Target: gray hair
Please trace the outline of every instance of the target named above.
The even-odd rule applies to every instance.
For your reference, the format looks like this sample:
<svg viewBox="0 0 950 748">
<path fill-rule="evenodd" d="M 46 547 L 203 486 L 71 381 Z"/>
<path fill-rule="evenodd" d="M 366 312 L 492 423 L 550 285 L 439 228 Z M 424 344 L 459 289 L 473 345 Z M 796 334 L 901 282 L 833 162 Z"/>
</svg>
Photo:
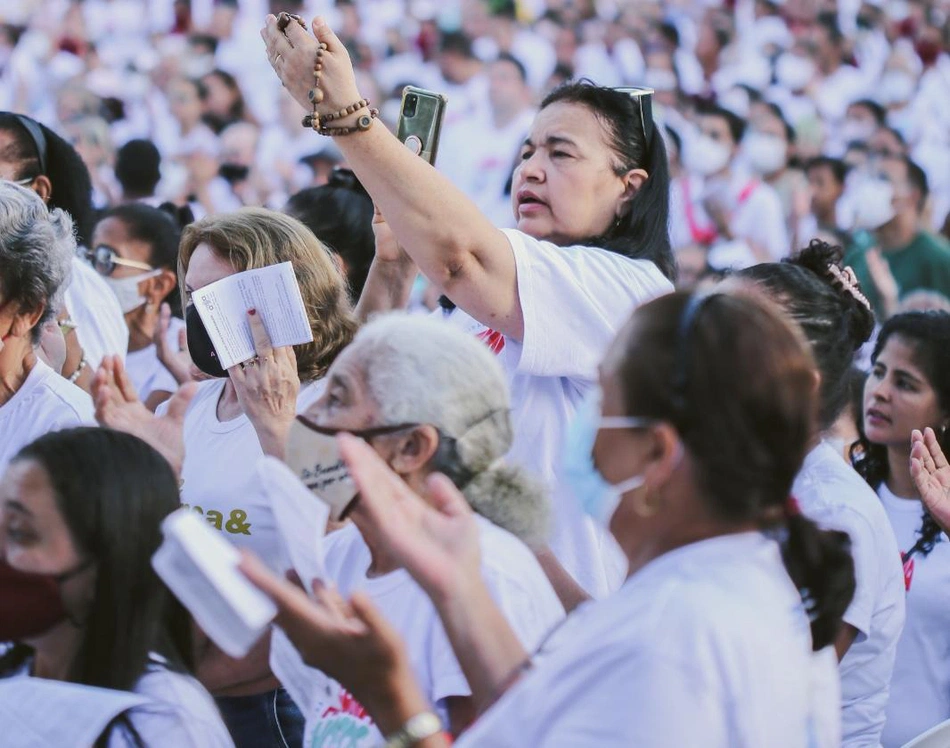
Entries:
<svg viewBox="0 0 950 748">
<path fill-rule="evenodd" d="M 395 313 L 377 317 L 357 333 L 349 349 L 365 375 L 368 389 L 379 410 L 382 424 L 416 423 L 433 425 L 441 434 L 440 446 L 430 464 L 433 470 L 445 473 L 457 485 L 476 512 L 536 548 L 547 540 L 551 510 L 543 486 L 519 467 L 504 464 L 501 459 L 510 448 L 513 436 L 508 387 L 501 367 L 486 345 L 448 324 L 422 316 Z"/>
<path fill-rule="evenodd" d="M 56 316 L 62 304 L 62 298 L 69 281 L 72 259 L 77 251 L 72 219 L 61 209 L 49 210 L 37 194 L 30 190 L 10 182 L 0 180 L 0 303 L 17 305 L 21 312 L 28 313 L 44 308 L 43 315 L 32 331 L 33 341 L 38 342 L 43 324 Z"/>
</svg>

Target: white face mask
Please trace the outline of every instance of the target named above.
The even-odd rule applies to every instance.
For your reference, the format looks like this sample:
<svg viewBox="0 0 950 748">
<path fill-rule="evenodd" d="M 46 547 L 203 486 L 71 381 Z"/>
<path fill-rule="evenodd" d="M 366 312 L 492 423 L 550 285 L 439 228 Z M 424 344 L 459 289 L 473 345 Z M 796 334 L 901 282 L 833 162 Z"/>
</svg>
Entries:
<svg viewBox="0 0 950 748">
<path fill-rule="evenodd" d="M 139 286 L 142 281 L 155 277 L 162 273 L 161 268 L 146 273 L 130 277 L 118 279 L 107 277 L 103 278 L 117 298 L 123 314 L 130 312 L 144 305 L 147 301 L 146 297 L 141 296 Z"/>
<path fill-rule="evenodd" d="M 894 189 L 889 181 L 873 177 L 867 177 L 856 184 L 851 202 L 854 209 L 854 228 L 872 231 L 880 228 L 888 223 L 897 215 L 893 205 Z"/>
<path fill-rule="evenodd" d="M 775 66 L 776 77 L 780 85 L 793 92 L 802 91 L 811 81 L 815 75 L 816 69 L 814 64 L 810 59 L 790 53 L 783 53 L 777 60 Z"/>
<path fill-rule="evenodd" d="M 917 81 L 914 76 L 900 70 L 891 70 L 884 73 L 877 86 L 879 102 L 885 106 L 900 104 L 905 104 L 910 101 L 916 90 Z"/>
<path fill-rule="evenodd" d="M 842 138 L 845 143 L 858 142 L 863 142 L 869 139 L 873 135 L 876 128 L 874 122 L 869 120 L 859 120 L 847 119 L 841 126 L 841 134 Z"/>
<path fill-rule="evenodd" d="M 743 139 L 742 148 L 751 168 L 759 175 L 766 175 L 775 173 L 785 166 L 787 146 L 783 139 L 776 136 L 758 132 L 751 132 Z"/>
<path fill-rule="evenodd" d="M 731 156 L 729 148 L 706 135 L 701 135 L 686 142 L 684 149 L 684 166 L 688 171 L 701 176 L 710 176 L 723 170 L 728 164 Z"/>
<path fill-rule="evenodd" d="M 652 88 L 656 91 L 665 92 L 675 91 L 678 86 L 677 76 L 673 71 L 660 68 L 647 68 L 644 74 L 644 86 Z"/>
</svg>

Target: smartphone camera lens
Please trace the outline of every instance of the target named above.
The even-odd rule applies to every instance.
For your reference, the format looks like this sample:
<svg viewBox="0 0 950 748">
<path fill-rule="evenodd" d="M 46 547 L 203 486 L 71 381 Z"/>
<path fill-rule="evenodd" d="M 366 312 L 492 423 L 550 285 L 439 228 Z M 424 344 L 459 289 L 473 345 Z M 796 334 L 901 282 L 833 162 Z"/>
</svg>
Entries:
<svg viewBox="0 0 950 748">
<path fill-rule="evenodd" d="M 417 108 L 418 98 L 416 94 L 406 94 L 403 112 L 404 116 L 408 118 L 415 116 Z"/>
</svg>

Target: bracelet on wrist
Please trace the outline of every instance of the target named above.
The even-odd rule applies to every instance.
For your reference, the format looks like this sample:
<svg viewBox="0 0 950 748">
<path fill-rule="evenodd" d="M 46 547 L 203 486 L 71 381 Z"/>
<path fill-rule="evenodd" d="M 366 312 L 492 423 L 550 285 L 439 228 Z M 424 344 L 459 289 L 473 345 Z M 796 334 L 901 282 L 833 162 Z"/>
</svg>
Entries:
<svg viewBox="0 0 950 748">
<path fill-rule="evenodd" d="M 370 100 L 363 98 L 337 111 L 322 115 L 317 110 L 318 105 L 323 101 L 325 96 L 320 84 L 323 68 L 323 55 L 327 48 L 326 43 L 320 43 L 316 50 L 313 73 L 314 83 L 308 94 L 308 98 L 312 106 L 312 112 L 304 117 L 301 123 L 303 127 L 311 129 L 322 135 L 331 137 L 347 135 L 368 130 L 379 115 L 379 111 L 370 107 Z M 326 123 L 339 120 L 359 112 L 364 109 L 368 109 L 368 113 L 362 114 L 357 120 L 355 126 L 344 126 L 328 127 Z"/>
<path fill-rule="evenodd" d="M 74 372 L 70 376 L 66 377 L 69 382 L 74 384 L 80 377 L 84 368 L 89 365 L 84 351 L 83 351 L 79 362 Z"/>
<path fill-rule="evenodd" d="M 385 743 L 385 748 L 410 748 L 420 742 L 441 732 L 442 728 L 441 720 L 432 712 L 426 711 L 417 714 L 407 720 L 404 725 L 386 738 Z"/>
</svg>

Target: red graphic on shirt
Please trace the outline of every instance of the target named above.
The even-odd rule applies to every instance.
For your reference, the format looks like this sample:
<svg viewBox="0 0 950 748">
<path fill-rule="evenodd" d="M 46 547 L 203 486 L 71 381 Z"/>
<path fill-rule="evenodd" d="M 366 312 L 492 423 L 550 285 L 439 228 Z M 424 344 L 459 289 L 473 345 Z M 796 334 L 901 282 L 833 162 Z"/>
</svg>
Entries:
<svg viewBox="0 0 950 748">
<path fill-rule="evenodd" d="M 339 705 L 329 705 L 320 716 L 324 718 L 340 714 L 350 714 L 361 720 L 367 717 L 367 713 L 364 707 L 355 698 L 351 693 L 341 687 L 339 694 Z"/>
<path fill-rule="evenodd" d="M 478 339 L 485 343 L 496 356 L 501 353 L 505 346 L 505 336 L 501 333 L 490 329 L 486 329 L 477 335 Z"/>
<path fill-rule="evenodd" d="M 903 567 L 905 587 L 905 591 L 910 591 L 912 580 L 914 572 L 914 558 L 910 557 L 903 561 Z"/>
</svg>

